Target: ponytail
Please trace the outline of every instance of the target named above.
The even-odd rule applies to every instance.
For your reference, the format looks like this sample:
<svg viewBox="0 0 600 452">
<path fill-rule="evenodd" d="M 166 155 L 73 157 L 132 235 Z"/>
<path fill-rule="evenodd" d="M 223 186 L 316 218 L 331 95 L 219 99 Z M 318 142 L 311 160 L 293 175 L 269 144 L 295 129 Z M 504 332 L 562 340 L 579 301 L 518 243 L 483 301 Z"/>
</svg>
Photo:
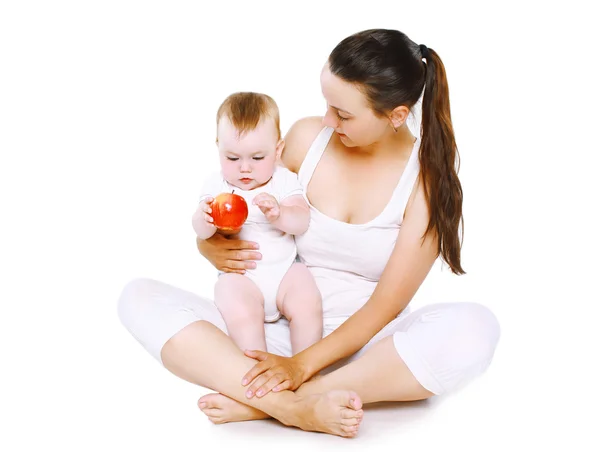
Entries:
<svg viewBox="0 0 600 452">
<path fill-rule="evenodd" d="M 437 53 L 431 49 L 421 45 L 421 52 L 426 59 L 425 84 L 422 107 L 421 142 L 419 153 L 421 172 L 421 179 L 429 209 L 430 219 L 424 236 L 432 230 L 437 234 L 437 243 L 439 252 L 443 259 L 449 266 L 452 272 L 459 275 L 465 273 L 461 265 L 460 251 L 464 229 L 464 222 L 462 212 L 463 192 L 457 173 L 459 162 L 459 157 L 451 121 L 448 84 L 443 64 Z"/>
</svg>

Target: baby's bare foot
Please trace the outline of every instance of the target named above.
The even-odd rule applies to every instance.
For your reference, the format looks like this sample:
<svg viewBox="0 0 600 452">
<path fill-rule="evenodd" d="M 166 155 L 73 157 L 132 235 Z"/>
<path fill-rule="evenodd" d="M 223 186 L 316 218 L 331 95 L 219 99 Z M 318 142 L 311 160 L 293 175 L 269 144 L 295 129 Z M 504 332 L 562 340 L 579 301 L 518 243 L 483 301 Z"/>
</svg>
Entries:
<svg viewBox="0 0 600 452">
<path fill-rule="evenodd" d="M 198 401 L 198 405 L 202 412 L 208 417 L 210 421 L 216 424 L 262 419 L 266 419 L 270 417 L 264 413 L 252 407 L 242 404 L 219 393 L 212 393 L 201 397 Z"/>
<path fill-rule="evenodd" d="M 363 417 L 362 402 L 356 393 L 349 391 L 338 391 L 330 391 L 322 394 L 303 397 L 299 400 L 294 408 L 294 414 L 284 423 L 296 426 L 304 430 L 328 433 L 344 437 L 355 437 Z"/>
</svg>

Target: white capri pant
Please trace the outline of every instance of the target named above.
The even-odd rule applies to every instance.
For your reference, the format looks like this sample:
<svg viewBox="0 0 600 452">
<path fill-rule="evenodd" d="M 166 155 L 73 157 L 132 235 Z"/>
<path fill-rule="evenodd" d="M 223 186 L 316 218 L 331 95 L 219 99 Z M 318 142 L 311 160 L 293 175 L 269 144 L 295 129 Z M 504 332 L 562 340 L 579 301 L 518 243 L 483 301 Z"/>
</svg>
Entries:
<svg viewBox="0 0 600 452">
<path fill-rule="evenodd" d="M 484 306 L 474 303 L 441 303 L 426 306 L 406 315 L 401 315 L 388 324 L 358 352 L 320 372 L 326 373 L 358 358 L 374 344 L 386 336 L 393 335 L 393 341 L 398 354 L 421 385 L 434 394 L 443 394 L 463 386 L 486 370 L 492 359 L 500 334 L 499 324 L 493 313 Z M 140 344 L 162 364 L 161 351 L 165 343 L 187 325 L 199 320 L 209 321 L 227 334 L 225 322 L 213 302 L 188 291 L 151 279 L 134 279 L 125 286 L 118 301 L 118 312 L 121 322 Z M 288 321 L 282 318 L 276 322 L 265 324 L 267 351 L 284 356 L 292 356 Z M 331 325 L 324 319 L 324 335 L 328 334 L 339 325 Z"/>
</svg>

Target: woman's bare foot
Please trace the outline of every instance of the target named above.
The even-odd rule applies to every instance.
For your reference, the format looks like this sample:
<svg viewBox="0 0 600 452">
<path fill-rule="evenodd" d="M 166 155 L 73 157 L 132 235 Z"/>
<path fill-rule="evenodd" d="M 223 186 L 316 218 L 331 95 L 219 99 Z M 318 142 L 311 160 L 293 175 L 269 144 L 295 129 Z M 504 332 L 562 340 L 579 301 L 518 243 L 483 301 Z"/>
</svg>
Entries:
<svg viewBox="0 0 600 452">
<path fill-rule="evenodd" d="M 208 417 L 210 421 L 216 424 L 220 424 L 230 422 L 237 422 L 253 420 L 268 419 L 270 416 L 252 407 L 248 406 L 219 393 L 211 393 L 200 398 L 197 403 L 202 412 Z M 321 378 L 320 374 L 316 374 L 303 385 Z"/>
<path fill-rule="evenodd" d="M 229 422 L 235 422 L 253 420 L 266 419 L 271 417 L 264 413 L 250 406 L 245 405 L 239 402 L 219 393 L 212 393 L 201 397 L 198 401 L 198 405 L 202 412 L 208 417 L 210 421 L 216 424 L 221 424 Z"/>
<path fill-rule="evenodd" d="M 363 417 L 362 402 L 357 394 L 351 391 L 337 390 L 321 394 L 302 397 L 291 408 L 292 412 L 280 420 L 287 425 L 293 425 L 304 430 L 322 432 L 345 437 L 355 437 Z"/>
<path fill-rule="evenodd" d="M 298 427 L 304 430 L 328 433 L 344 437 L 355 437 L 363 417 L 362 402 L 357 394 L 351 391 L 344 391 L 340 390 L 302 397 L 290 407 L 290 413 L 278 419 L 286 425 Z M 271 417 L 261 411 L 236 401 L 218 393 L 210 393 L 198 399 L 198 406 L 211 422 L 218 424 L 241 421 L 264 419 Z"/>
</svg>

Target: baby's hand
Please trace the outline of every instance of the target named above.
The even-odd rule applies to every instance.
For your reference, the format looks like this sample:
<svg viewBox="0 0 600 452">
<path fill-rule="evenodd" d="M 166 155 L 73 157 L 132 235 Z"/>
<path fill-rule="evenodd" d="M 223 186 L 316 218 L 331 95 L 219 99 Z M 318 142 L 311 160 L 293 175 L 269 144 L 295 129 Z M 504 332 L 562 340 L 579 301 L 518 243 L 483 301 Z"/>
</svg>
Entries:
<svg viewBox="0 0 600 452">
<path fill-rule="evenodd" d="M 257 205 L 266 217 L 268 221 L 272 223 L 277 220 L 280 216 L 280 207 L 278 202 L 272 195 L 263 192 L 256 196 L 253 200 L 253 204 Z"/>
<path fill-rule="evenodd" d="M 203 211 L 205 213 L 204 218 L 204 219 L 208 224 L 210 226 L 214 226 L 213 221 L 214 223 L 214 218 L 210 215 L 212 212 L 210 205 L 212 203 L 213 199 L 212 197 L 207 197 L 200 202 L 199 209 Z"/>
<path fill-rule="evenodd" d="M 199 237 L 209 237 L 213 235 L 217 228 L 213 223 L 214 221 L 211 215 L 212 211 L 210 204 L 214 199 L 210 197 L 207 197 L 200 202 L 196 211 L 193 217 L 193 225 L 194 229 Z"/>
</svg>

